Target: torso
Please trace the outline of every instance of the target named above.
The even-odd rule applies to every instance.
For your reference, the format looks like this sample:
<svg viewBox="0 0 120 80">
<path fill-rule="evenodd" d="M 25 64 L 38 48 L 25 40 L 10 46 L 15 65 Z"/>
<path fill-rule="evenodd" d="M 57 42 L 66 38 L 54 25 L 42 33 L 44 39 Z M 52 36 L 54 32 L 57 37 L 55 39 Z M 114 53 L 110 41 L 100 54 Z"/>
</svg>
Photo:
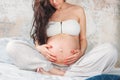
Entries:
<svg viewBox="0 0 120 80">
<path fill-rule="evenodd" d="M 53 47 L 48 49 L 53 52 L 53 54 L 57 56 L 57 61 L 55 63 L 64 65 L 65 64 L 64 61 L 66 58 L 74 54 L 71 53 L 71 50 L 75 49 L 79 49 L 79 35 L 73 35 L 62 33 L 58 33 L 60 34 L 57 34 L 53 36 L 49 36 L 47 42 L 47 44 L 53 45 L 51 46 Z M 73 13 L 73 10 L 72 12 L 70 8 L 67 10 L 63 11 L 62 15 L 61 13 L 60 15 L 62 16 L 59 17 L 59 13 L 57 12 L 54 14 L 53 15 L 50 20 L 51 21 L 60 21 L 58 22 L 67 20 L 72 19 L 78 21 L 78 19 L 76 15 L 74 15 L 76 13 Z M 69 15 L 68 13 L 69 11 Z M 67 13 L 67 17 L 66 15 Z M 72 13 L 73 15 L 71 15 Z M 57 25 L 56 27 L 58 27 Z M 71 11 L 71 14 L 70 13 Z"/>
<path fill-rule="evenodd" d="M 65 64 L 64 61 L 66 58 L 74 54 L 71 53 L 71 50 L 76 49 L 80 48 L 79 47 L 79 41 L 77 36 L 72 36 L 65 34 L 58 34 L 58 35 L 48 38 L 47 44 L 49 44 L 53 47 L 48 49 L 53 52 L 53 56 L 54 54 L 57 58 L 57 61 L 54 63 L 61 64 Z"/>
</svg>

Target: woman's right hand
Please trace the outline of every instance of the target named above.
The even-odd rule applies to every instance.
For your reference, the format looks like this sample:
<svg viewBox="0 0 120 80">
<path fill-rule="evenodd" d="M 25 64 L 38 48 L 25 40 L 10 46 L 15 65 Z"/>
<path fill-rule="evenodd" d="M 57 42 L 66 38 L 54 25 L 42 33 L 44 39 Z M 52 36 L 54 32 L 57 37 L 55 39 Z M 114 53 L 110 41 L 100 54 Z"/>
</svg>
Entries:
<svg viewBox="0 0 120 80">
<path fill-rule="evenodd" d="M 47 44 L 43 44 L 43 45 L 36 46 L 36 48 L 43 56 L 49 60 L 49 61 L 54 62 L 57 60 L 55 55 L 53 55 L 51 51 L 47 50 L 50 48 L 52 48 L 52 46 Z"/>
</svg>

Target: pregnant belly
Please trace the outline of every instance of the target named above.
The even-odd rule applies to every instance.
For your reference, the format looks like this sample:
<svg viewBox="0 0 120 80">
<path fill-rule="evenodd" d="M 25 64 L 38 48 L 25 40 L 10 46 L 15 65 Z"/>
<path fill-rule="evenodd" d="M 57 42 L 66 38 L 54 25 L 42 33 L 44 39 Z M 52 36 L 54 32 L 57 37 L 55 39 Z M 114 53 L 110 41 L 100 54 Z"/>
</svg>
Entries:
<svg viewBox="0 0 120 80">
<path fill-rule="evenodd" d="M 57 58 L 57 61 L 54 63 L 60 64 L 64 64 L 62 65 L 66 64 L 64 62 L 66 58 L 74 54 L 70 52 L 72 51 L 71 50 L 79 48 L 78 47 L 78 43 L 76 39 L 75 38 L 75 37 L 69 35 L 62 34 L 58 35 L 57 35 L 49 38 L 47 42 L 47 44 L 51 45 L 53 47 L 48 49 L 53 52 L 53 56 L 54 54 Z"/>
</svg>

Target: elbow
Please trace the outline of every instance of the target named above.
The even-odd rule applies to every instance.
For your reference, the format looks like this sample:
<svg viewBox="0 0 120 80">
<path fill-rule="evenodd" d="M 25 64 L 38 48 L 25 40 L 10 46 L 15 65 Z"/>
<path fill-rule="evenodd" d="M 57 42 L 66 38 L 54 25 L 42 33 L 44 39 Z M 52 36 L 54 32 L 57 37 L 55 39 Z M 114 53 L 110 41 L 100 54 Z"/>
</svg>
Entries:
<svg viewBox="0 0 120 80">
<path fill-rule="evenodd" d="M 87 42 L 87 38 L 80 38 L 80 41 L 84 41 Z"/>
</svg>

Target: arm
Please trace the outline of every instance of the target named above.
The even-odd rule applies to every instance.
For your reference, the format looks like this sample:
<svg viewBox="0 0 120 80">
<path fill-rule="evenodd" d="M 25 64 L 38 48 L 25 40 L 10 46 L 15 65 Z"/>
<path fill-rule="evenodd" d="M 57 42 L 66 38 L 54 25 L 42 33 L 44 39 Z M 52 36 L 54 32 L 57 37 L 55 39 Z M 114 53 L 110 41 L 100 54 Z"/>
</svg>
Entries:
<svg viewBox="0 0 120 80">
<path fill-rule="evenodd" d="M 86 50 L 87 46 L 86 32 L 86 18 L 85 13 L 83 8 L 79 7 L 76 12 L 75 12 L 78 18 L 79 18 L 80 30 L 79 41 L 80 45 L 79 43 L 80 49 L 74 50 L 71 52 L 75 55 L 73 55 L 69 57 L 65 60 L 65 64 L 70 65 L 76 62 L 79 58 L 83 56 Z"/>
<path fill-rule="evenodd" d="M 85 14 L 84 9 L 81 9 L 80 11 L 81 15 L 78 17 L 80 17 L 79 20 L 80 27 L 81 29 L 79 38 L 80 42 L 80 49 L 82 54 L 84 54 L 86 50 L 87 46 L 86 32 L 86 18 Z"/>
</svg>

